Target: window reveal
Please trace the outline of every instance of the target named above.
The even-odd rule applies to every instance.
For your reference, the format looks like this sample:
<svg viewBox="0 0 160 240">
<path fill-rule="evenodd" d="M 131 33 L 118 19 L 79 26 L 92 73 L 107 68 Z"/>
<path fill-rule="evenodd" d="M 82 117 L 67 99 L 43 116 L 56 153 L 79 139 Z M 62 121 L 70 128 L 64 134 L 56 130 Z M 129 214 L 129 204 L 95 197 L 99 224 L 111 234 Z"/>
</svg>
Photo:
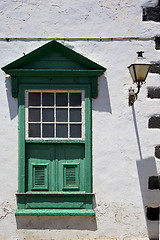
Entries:
<svg viewBox="0 0 160 240">
<path fill-rule="evenodd" d="M 26 90 L 25 94 L 26 96 L 25 107 L 26 105 L 26 139 L 51 139 L 55 140 L 64 139 L 68 140 L 73 139 L 77 139 L 84 140 L 84 91 L 47 91 L 43 90 L 39 91 L 35 91 Z"/>
</svg>

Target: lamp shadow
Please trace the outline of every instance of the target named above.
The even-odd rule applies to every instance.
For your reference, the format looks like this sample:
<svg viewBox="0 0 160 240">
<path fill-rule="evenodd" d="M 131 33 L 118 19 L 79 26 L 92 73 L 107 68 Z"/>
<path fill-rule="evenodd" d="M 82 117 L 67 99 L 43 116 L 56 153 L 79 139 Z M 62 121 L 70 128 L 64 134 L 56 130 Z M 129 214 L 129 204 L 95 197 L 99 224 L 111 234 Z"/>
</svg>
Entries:
<svg viewBox="0 0 160 240">
<path fill-rule="evenodd" d="M 108 86 L 107 79 L 104 74 L 98 79 L 98 98 L 92 100 L 93 105 L 92 108 L 93 110 L 101 112 L 108 112 L 112 114 L 111 105 L 110 99 Z"/>
<path fill-rule="evenodd" d="M 76 216 L 73 217 L 71 216 L 29 216 L 25 217 L 21 216 L 17 216 L 19 217 L 16 217 L 17 229 L 33 229 L 46 230 L 44 229 L 61 230 L 86 230 L 95 231 L 97 230 L 97 226 L 96 217 Z"/>
<path fill-rule="evenodd" d="M 6 77 L 5 80 L 6 91 L 8 102 L 10 117 L 11 120 L 15 118 L 18 114 L 18 100 L 12 97 L 11 81 L 11 77 Z"/>
<path fill-rule="evenodd" d="M 134 106 L 132 106 L 133 121 L 134 123 L 135 130 L 140 159 L 136 161 L 138 174 L 140 187 L 145 217 L 146 221 L 146 225 L 149 239 L 154 239 L 158 240 L 159 238 L 159 221 L 151 221 L 147 219 L 147 207 L 157 206 L 158 205 L 159 207 L 159 190 L 150 190 L 148 189 L 148 185 L 149 177 L 152 176 L 156 176 L 158 175 L 157 171 L 156 162 L 154 157 L 150 157 L 145 159 L 143 159 L 140 141 L 137 124 L 136 116 Z"/>
</svg>

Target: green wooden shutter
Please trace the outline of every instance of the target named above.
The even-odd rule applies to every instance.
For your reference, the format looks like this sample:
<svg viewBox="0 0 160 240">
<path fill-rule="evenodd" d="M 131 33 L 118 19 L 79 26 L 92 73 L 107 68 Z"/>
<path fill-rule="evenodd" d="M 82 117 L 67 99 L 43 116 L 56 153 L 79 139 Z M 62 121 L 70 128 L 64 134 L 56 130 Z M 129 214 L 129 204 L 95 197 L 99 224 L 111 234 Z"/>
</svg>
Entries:
<svg viewBox="0 0 160 240">
<path fill-rule="evenodd" d="M 45 170 L 44 166 L 37 166 L 34 168 L 35 174 L 35 180 L 34 178 L 35 182 L 34 181 L 35 185 L 36 186 L 44 186 L 45 184 Z"/>
<path fill-rule="evenodd" d="M 33 164 L 32 167 L 32 190 L 49 190 L 48 187 L 48 164 L 43 165 L 41 164 Z"/>
<path fill-rule="evenodd" d="M 65 189 L 68 190 L 79 190 L 80 175 L 79 172 L 79 164 L 67 164 L 66 166 L 66 163 L 63 167 L 63 181 L 64 179 L 63 184 L 64 184 L 63 187 L 64 191 Z"/>
<path fill-rule="evenodd" d="M 66 185 L 75 185 L 76 183 L 76 170 L 75 166 L 68 166 L 70 167 L 66 167 Z"/>
</svg>

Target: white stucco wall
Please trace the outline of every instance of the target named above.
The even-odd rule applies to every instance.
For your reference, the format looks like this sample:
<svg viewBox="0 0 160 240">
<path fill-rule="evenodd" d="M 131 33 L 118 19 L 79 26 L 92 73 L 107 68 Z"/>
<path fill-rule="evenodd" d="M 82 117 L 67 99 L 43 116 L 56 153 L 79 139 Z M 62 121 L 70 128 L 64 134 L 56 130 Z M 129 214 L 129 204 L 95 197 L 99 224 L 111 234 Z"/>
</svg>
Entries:
<svg viewBox="0 0 160 240">
<path fill-rule="evenodd" d="M 18 180 L 18 134 L 17 99 L 12 98 L 11 91 L 10 79 L 5 76 L 4 72 L 0 71 L 0 156 L 0 240 L 14 240 L 31 239 L 35 240 L 66 239 L 119 239 L 158 238 L 158 222 L 147 221 L 145 217 L 146 206 L 159 206 L 159 190 L 148 190 L 148 176 L 160 174 L 160 160 L 154 158 L 155 145 L 160 145 L 160 130 L 154 129 L 148 129 L 148 118 L 155 114 L 160 114 L 159 101 L 147 99 L 147 86 L 159 86 L 160 75 L 149 74 L 147 82 L 142 88 L 134 108 L 128 106 L 128 89 L 132 83 L 127 67 L 135 59 L 137 50 L 144 50 L 149 61 L 159 61 L 159 51 L 155 50 L 155 44 L 153 37 L 159 34 L 159 23 L 142 21 L 142 6 L 155 6 L 158 1 L 140 0 L 111 1 L 105 0 L 91 0 L 87 1 L 81 0 L 38 1 L 34 0 L 0 0 L 0 20 L 1 24 L 0 39 L 0 67 L 1 67 L 46 43 L 53 38 L 61 38 L 60 42 L 71 46 L 74 50 L 107 68 L 105 74 L 99 78 L 99 94 L 97 99 L 93 100 L 93 190 L 95 194 L 94 205 L 97 217 L 15 217 L 14 214 L 17 206 L 15 194 L 17 190 Z M 64 41 L 63 38 L 67 38 L 71 41 Z M 5 38 L 11 38 L 7 42 Z M 102 41 L 98 40 L 101 36 Z"/>
</svg>

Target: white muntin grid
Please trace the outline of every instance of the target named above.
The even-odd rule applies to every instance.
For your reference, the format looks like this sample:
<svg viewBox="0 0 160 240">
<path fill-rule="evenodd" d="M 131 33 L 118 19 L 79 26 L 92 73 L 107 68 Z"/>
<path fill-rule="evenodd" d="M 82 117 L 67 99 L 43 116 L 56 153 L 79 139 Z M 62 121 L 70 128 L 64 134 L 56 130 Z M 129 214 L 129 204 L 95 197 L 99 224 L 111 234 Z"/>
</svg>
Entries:
<svg viewBox="0 0 160 240">
<path fill-rule="evenodd" d="M 25 139 L 28 140 L 85 140 L 85 91 L 83 90 L 25 90 Z M 54 105 L 52 106 L 43 106 L 42 103 L 42 93 L 54 93 Z M 56 103 L 56 94 L 58 93 L 67 93 L 68 95 L 68 105 L 66 106 L 57 106 Z M 69 102 L 70 97 L 70 93 L 81 93 L 81 106 L 70 106 Z M 47 122 L 42 121 L 42 110 L 45 109 L 53 109 L 54 111 L 54 121 L 52 122 L 47 121 Z M 62 122 L 56 121 L 56 109 L 67 109 L 68 111 L 68 121 L 64 121 Z M 54 137 L 43 137 L 42 134 L 43 128 L 42 124 L 49 124 L 54 125 Z M 56 126 L 61 124 L 69 126 L 68 127 L 68 137 L 56 137 Z M 38 106 L 29 106 L 29 93 L 40 93 L 40 105 Z M 70 122 L 70 109 L 81 109 L 81 121 L 79 122 Z M 30 137 L 29 134 L 29 124 L 40 124 L 40 137 Z M 29 121 L 29 109 L 40 109 L 40 121 L 32 122 L 34 121 Z M 72 137 L 70 135 L 70 126 L 73 125 L 81 125 L 81 136 L 80 138 Z"/>
</svg>

